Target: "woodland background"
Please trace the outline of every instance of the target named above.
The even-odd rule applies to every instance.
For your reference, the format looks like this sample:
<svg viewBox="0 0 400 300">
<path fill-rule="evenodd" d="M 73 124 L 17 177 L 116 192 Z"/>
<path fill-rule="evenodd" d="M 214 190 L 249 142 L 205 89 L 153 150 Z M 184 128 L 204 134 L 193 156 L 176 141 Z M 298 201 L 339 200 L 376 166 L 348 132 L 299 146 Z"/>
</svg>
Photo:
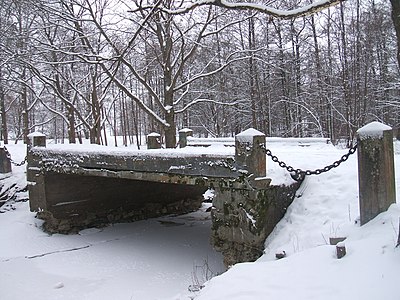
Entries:
<svg viewBox="0 0 400 300">
<path fill-rule="evenodd" d="M 270 136 L 295 137 L 318 136 L 329 137 L 334 143 L 345 140 L 350 145 L 357 129 L 372 120 L 377 120 L 396 128 L 400 126 L 400 73 L 396 58 L 397 42 L 391 15 L 390 1 L 374 0 L 349 0 L 309 16 L 288 20 L 284 20 L 247 10 L 229 10 L 216 6 L 199 7 L 184 14 L 171 14 L 166 10 L 153 9 L 162 3 L 166 8 L 177 9 L 184 2 L 174 1 L 143 2 L 116 0 L 0 0 L 0 95 L 1 137 L 6 144 L 9 139 L 26 140 L 29 132 L 40 131 L 56 141 L 76 143 L 87 137 L 92 143 L 107 144 L 117 136 L 122 136 L 124 145 L 143 143 L 142 136 L 154 131 L 162 134 L 167 147 L 176 147 L 176 131 L 187 126 L 202 136 L 231 136 L 249 127 L 255 128 Z M 283 9 L 301 7 L 304 3 L 297 0 L 273 0 L 263 3 Z"/>
</svg>

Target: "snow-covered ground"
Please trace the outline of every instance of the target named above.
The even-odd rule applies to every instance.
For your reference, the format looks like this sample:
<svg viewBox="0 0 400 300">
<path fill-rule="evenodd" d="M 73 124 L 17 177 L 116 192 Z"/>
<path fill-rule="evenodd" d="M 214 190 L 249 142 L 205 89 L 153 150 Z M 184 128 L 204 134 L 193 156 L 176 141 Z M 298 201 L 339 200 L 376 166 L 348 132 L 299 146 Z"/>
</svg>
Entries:
<svg viewBox="0 0 400 300">
<path fill-rule="evenodd" d="M 196 300 L 227 299 L 244 300 L 249 299 L 294 299 L 299 300 L 322 299 L 327 300 L 331 299 L 396 300 L 400 299 L 397 284 L 400 277 L 400 247 L 396 248 L 400 217 L 400 206 L 394 203 L 389 210 L 363 226 L 359 225 L 357 162 L 357 156 L 353 155 L 339 167 L 319 176 L 309 176 L 300 190 L 301 197 L 297 198 L 288 210 L 286 216 L 277 226 L 266 242 L 265 254 L 255 263 L 246 263 L 235 265 L 227 272 L 210 280 Z M 301 167 L 312 166 L 323 166 L 325 162 L 337 159 L 346 151 L 327 147 L 318 147 L 310 148 L 306 155 L 301 154 L 301 159 L 288 147 L 277 152 L 289 162 L 294 159 Z M 336 247 L 329 245 L 329 237 L 346 237 L 345 243 L 347 255 L 341 259 L 336 259 Z M 396 174 L 400 174 L 400 142 L 395 142 L 395 162 Z M 288 254 L 286 258 L 276 261 L 275 254 L 284 251 Z M 396 179 L 397 195 L 400 195 L 400 181 Z"/>
<path fill-rule="evenodd" d="M 400 277 L 400 249 L 396 247 L 399 224 L 400 208 L 397 204 L 361 228 L 358 223 L 357 156 L 353 155 L 339 167 L 321 175 L 308 177 L 286 215 L 266 242 L 265 254 L 256 262 L 237 264 L 221 275 L 210 280 L 200 292 L 189 292 L 187 286 L 203 282 L 210 272 L 209 267 L 214 274 L 223 272 L 222 257 L 209 247 L 210 217 L 203 207 L 199 212 L 177 217 L 167 217 L 126 224 L 118 224 L 101 229 L 87 229 L 76 235 L 46 235 L 40 228 L 41 221 L 34 218 L 27 202 L 8 203 L 1 208 L 0 221 L 0 299 L 94 299 L 98 300 L 107 299 L 214 299 L 371 299 L 399 299 L 396 283 Z M 293 167 L 308 169 L 320 168 L 340 158 L 348 150 L 336 148 L 329 144 L 303 143 L 300 148 L 297 143 L 276 141 L 268 145 L 275 155 Z M 269 160 L 268 174 L 276 185 L 291 179 L 286 171 Z M 12 176 L 3 176 L 3 184 L 17 183 L 14 189 L 24 186 L 24 167 L 13 167 Z M 340 260 L 335 257 L 335 246 L 329 246 L 329 237 L 348 237 L 345 241 L 347 255 Z M 25 154 L 23 145 L 9 145 L 8 148 L 16 161 L 22 160 Z M 396 141 L 396 172 L 400 175 L 400 144 Z M 275 260 L 275 253 L 286 251 L 287 258 Z M 400 192 L 400 182 L 396 181 L 398 196 Z M 22 192 L 18 196 L 22 199 L 27 196 Z"/>
</svg>

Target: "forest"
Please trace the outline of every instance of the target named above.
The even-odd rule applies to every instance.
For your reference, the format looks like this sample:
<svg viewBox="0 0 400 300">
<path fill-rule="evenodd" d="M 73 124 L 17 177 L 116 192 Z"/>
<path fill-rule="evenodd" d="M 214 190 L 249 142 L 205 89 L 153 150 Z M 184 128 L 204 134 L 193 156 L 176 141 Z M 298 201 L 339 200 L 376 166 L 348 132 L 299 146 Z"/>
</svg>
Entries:
<svg viewBox="0 0 400 300">
<path fill-rule="evenodd" d="M 142 137 L 154 131 L 162 134 L 166 147 L 176 147 L 176 131 L 186 127 L 193 129 L 195 134 L 211 137 L 228 137 L 250 127 L 260 130 L 268 136 L 291 137 L 328 137 L 334 143 L 341 141 L 351 144 L 358 129 L 369 121 L 377 120 L 396 128 L 400 126 L 400 73 L 397 58 L 397 42 L 395 28 L 391 17 L 392 7 L 390 1 L 374 0 L 347 0 L 311 14 L 292 18 L 279 18 L 250 9 L 230 9 L 216 5 L 204 5 L 179 13 L 188 1 L 156 0 L 0 0 L 0 95 L 1 139 L 6 144 L 11 140 L 27 142 L 27 134 L 38 130 L 57 142 L 81 143 L 85 138 L 94 143 L 106 145 L 122 135 L 122 145 L 143 144 Z M 268 0 L 261 3 L 280 9 L 298 9 L 310 2 L 295 0 Z"/>
</svg>

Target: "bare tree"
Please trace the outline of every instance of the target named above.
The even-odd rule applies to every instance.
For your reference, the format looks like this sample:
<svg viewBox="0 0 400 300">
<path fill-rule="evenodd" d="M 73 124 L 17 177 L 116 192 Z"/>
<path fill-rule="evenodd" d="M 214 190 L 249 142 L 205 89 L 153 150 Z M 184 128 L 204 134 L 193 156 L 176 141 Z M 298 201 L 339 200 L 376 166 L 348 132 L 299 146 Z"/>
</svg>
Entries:
<svg viewBox="0 0 400 300">
<path fill-rule="evenodd" d="M 135 11 L 136 18 L 139 28 L 129 38 L 129 42 L 120 48 L 98 20 L 92 6 L 83 7 L 88 11 L 92 18 L 91 20 L 109 47 L 116 55 L 117 63 L 109 64 L 102 61 L 97 56 L 96 60 L 111 80 L 120 89 L 143 110 L 156 121 L 165 133 L 166 148 L 176 147 L 176 115 L 181 114 L 194 105 L 206 102 L 215 102 L 215 100 L 191 94 L 191 88 L 195 82 L 200 81 L 221 71 L 233 63 L 244 58 L 240 53 L 232 53 L 226 57 L 223 63 L 219 66 L 211 69 L 207 68 L 212 64 L 212 60 L 207 62 L 202 65 L 194 64 L 194 59 L 199 48 L 203 47 L 203 41 L 223 30 L 226 26 L 216 30 L 212 29 L 211 25 L 217 16 L 211 8 L 205 9 L 202 15 L 189 14 L 184 18 L 175 16 L 160 10 L 153 10 L 148 13 L 139 7 Z M 144 101 L 148 98 L 144 93 L 138 94 L 124 83 L 124 79 L 119 77 L 117 70 L 122 67 L 126 69 L 135 79 L 140 91 L 145 91 L 150 96 L 151 102 Z M 141 36 L 147 37 L 141 40 L 147 51 L 151 51 L 153 59 L 150 66 L 137 63 L 137 58 L 141 56 L 135 51 L 134 47 Z M 148 76 L 150 70 L 156 72 L 161 80 L 154 81 L 155 76 Z M 77 25 L 76 29 L 81 32 L 82 37 L 86 35 L 82 30 L 81 26 Z M 84 37 L 86 45 L 90 45 L 90 41 Z M 172 1 L 166 4 L 172 7 Z M 144 31 L 147 35 L 141 35 Z M 143 61 L 148 62 L 145 58 Z"/>
<path fill-rule="evenodd" d="M 400 2 L 397 0 L 390 0 L 392 7 L 392 11 L 391 15 L 395 30 L 397 38 L 397 59 L 399 67 L 400 69 Z"/>
</svg>

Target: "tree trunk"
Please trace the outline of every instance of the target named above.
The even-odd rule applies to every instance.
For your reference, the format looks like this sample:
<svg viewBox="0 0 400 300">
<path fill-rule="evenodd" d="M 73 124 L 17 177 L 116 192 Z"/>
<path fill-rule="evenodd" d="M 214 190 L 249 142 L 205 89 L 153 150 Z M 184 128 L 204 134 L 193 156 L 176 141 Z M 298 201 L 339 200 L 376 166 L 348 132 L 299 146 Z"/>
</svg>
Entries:
<svg viewBox="0 0 400 300">
<path fill-rule="evenodd" d="M 166 148 L 175 148 L 176 146 L 176 138 L 175 121 L 175 117 L 173 112 L 171 108 L 171 112 L 166 114 L 166 120 L 170 126 L 165 128 L 165 138 Z"/>
<path fill-rule="evenodd" d="M 343 93 L 345 108 L 345 116 L 347 124 L 346 125 L 347 145 L 349 148 L 352 144 L 353 135 L 352 133 L 353 129 L 351 125 L 352 123 L 351 116 L 352 118 L 352 105 L 350 96 L 349 75 L 349 71 L 347 51 L 346 40 L 346 31 L 344 15 L 344 5 L 341 1 L 340 6 L 341 28 L 341 35 L 342 55 L 342 59 L 341 63 L 342 67 L 342 79 Z"/>
<path fill-rule="evenodd" d="M 8 130 L 6 117 L 5 98 L 4 88 L 2 84 L 2 78 L 1 67 L 0 69 L 0 104 L 1 124 L 1 137 L 3 138 L 4 144 L 8 144 Z"/>
<path fill-rule="evenodd" d="M 23 140 L 25 144 L 29 144 L 28 133 L 29 135 L 29 127 L 28 108 L 28 99 L 27 88 L 24 84 L 22 87 L 21 94 L 22 115 L 23 133 Z M 26 69 L 24 69 L 22 75 L 21 79 L 25 82 L 26 82 Z"/>
<path fill-rule="evenodd" d="M 74 108 L 70 106 L 67 106 L 67 110 L 68 116 L 67 114 L 68 122 L 68 139 L 70 144 L 75 144 L 76 142 L 76 138 L 75 140 L 76 135 L 75 124 L 75 119 Z"/>
<path fill-rule="evenodd" d="M 316 27 L 315 23 L 314 16 L 311 16 L 311 27 L 313 36 L 314 48 L 315 67 L 317 86 L 318 92 L 317 90 L 318 108 L 318 116 L 324 116 L 324 112 L 326 103 L 324 101 L 324 94 L 322 80 L 322 66 L 320 56 L 319 44 L 318 41 Z M 324 137 L 326 131 L 327 133 L 328 131 L 327 118 L 321 118 L 322 127 L 321 133 Z"/>
<path fill-rule="evenodd" d="M 252 127 L 256 129 L 257 129 L 257 109 L 256 100 L 255 77 L 255 73 L 254 52 L 251 52 L 251 54 L 249 60 L 249 75 L 250 97 L 251 109 L 252 123 Z M 255 30 L 254 19 L 252 16 L 249 20 L 249 37 L 248 35 L 249 49 L 254 51 L 255 47 Z"/>
<path fill-rule="evenodd" d="M 97 92 L 96 80 L 97 78 L 97 71 L 95 71 L 95 73 L 92 77 L 92 94 L 91 92 L 92 107 L 93 121 L 92 130 L 91 134 L 94 134 L 93 139 L 94 143 L 99 144 L 101 143 L 101 112 L 100 105 Z M 91 138 L 91 143 L 92 141 L 92 136 Z"/>
<path fill-rule="evenodd" d="M 398 0 L 391 0 L 392 7 L 392 11 L 391 15 L 393 23 L 395 28 L 397 40 L 397 58 L 399 69 L 400 67 L 400 1 Z"/>
</svg>

